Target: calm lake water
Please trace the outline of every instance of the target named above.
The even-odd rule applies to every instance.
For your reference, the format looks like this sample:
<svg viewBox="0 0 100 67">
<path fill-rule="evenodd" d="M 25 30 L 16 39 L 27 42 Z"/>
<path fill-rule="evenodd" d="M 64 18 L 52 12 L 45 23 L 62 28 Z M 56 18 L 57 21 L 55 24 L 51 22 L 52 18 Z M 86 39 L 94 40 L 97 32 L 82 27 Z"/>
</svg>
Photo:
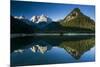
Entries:
<svg viewBox="0 0 100 67">
<path fill-rule="evenodd" d="M 65 63 L 82 62 L 95 61 L 95 40 L 94 36 L 48 36 L 50 37 L 44 36 L 39 36 L 35 37 L 25 37 L 11 38 L 11 65 L 13 66 L 17 66 L 22 65 L 20 66 L 24 65 L 22 66 L 29 65 L 33 65 L 48 64 L 52 64 Z"/>
</svg>

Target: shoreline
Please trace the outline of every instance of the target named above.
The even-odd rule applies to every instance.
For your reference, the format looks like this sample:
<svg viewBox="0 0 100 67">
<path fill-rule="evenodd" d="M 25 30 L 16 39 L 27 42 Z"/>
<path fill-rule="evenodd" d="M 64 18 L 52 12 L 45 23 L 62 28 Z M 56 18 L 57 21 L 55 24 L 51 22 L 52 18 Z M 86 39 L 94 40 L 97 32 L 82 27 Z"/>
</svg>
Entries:
<svg viewBox="0 0 100 67">
<path fill-rule="evenodd" d="M 93 36 L 96 34 L 94 33 L 38 33 L 26 34 L 22 33 L 20 34 L 11 34 L 11 38 L 19 37 L 32 36 L 90 36 L 88 35 Z"/>
</svg>

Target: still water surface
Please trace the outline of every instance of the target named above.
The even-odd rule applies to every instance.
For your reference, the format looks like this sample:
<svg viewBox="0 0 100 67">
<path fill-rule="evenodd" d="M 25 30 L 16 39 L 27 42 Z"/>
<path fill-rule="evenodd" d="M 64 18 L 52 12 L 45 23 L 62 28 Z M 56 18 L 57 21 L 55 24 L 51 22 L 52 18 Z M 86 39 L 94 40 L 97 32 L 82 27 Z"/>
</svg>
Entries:
<svg viewBox="0 0 100 67">
<path fill-rule="evenodd" d="M 82 62 L 95 61 L 95 41 L 94 36 L 80 36 L 82 37 L 78 36 L 79 37 L 75 36 L 66 37 L 64 36 L 55 36 L 57 37 L 53 36 L 54 37 L 50 36 L 51 37 L 32 37 L 12 38 L 11 41 L 11 64 L 12 66 L 23 65 L 33 65 L 48 64 L 65 63 Z"/>
</svg>

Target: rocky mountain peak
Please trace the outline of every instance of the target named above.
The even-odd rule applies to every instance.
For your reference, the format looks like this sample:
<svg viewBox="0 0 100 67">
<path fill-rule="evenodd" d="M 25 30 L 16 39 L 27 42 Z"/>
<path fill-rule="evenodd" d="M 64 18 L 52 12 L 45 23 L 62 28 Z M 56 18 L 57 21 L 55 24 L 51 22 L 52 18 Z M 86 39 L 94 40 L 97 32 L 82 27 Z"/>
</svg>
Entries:
<svg viewBox="0 0 100 67">
<path fill-rule="evenodd" d="M 80 13 L 81 12 L 79 8 L 74 8 L 72 12 L 74 11 Z"/>
<path fill-rule="evenodd" d="M 78 17 L 79 16 L 83 15 L 83 14 L 80 10 L 79 8 L 75 8 L 71 11 L 72 12 L 68 14 L 65 18 L 68 22 L 69 21 Z"/>
</svg>

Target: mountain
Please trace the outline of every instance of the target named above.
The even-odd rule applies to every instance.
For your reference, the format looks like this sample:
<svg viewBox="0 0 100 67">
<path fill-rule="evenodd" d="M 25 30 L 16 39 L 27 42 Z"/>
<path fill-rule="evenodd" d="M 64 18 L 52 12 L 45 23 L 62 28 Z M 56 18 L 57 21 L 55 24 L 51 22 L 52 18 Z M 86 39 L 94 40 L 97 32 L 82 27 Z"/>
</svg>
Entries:
<svg viewBox="0 0 100 67">
<path fill-rule="evenodd" d="M 22 33 L 38 32 L 43 32 L 41 33 L 46 32 L 52 32 L 65 33 L 63 32 L 68 33 L 94 33 L 95 31 L 95 21 L 93 20 L 89 17 L 82 13 L 80 9 L 78 8 L 74 8 L 68 15 L 67 14 L 65 18 L 59 21 L 53 22 L 55 21 L 51 21 L 53 20 L 47 16 L 43 15 L 43 14 L 40 16 L 34 16 L 29 20 L 27 19 L 23 16 L 19 16 L 19 17 L 17 16 L 11 17 L 11 30 L 12 28 L 11 32 L 17 32 L 15 33 L 22 32 L 20 33 L 24 32 Z"/>
<path fill-rule="evenodd" d="M 52 19 L 42 14 L 41 16 L 33 16 L 30 20 L 34 23 L 38 23 L 45 22 L 49 23 L 52 22 Z"/>
<path fill-rule="evenodd" d="M 41 16 L 31 16 L 33 17 L 29 20 L 34 23 L 37 27 L 38 29 L 39 27 L 40 31 L 43 31 L 48 24 L 51 23 L 52 23 L 52 19 L 42 14 Z"/>
<path fill-rule="evenodd" d="M 53 23 L 49 23 L 48 26 L 47 24 L 44 30 L 46 32 L 58 32 L 58 33 L 62 31 L 64 32 L 66 29 L 62 26 L 58 23 L 60 22 L 51 22 Z"/>
<path fill-rule="evenodd" d="M 26 16 L 13 16 L 15 19 L 20 20 L 25 23 L 29 25 L 30 25 L 34 24 L 31 22 L 29 22 L 31 21 L 26 18 L 24 17 Z"/>
<path fill-rule="evenodd" d="M 62 26 L 68 28 L 73 28 L 70 30 L 75 29 L 73 30 L 77 29 L 76 30 L 80 29 L 81 31 L 81 29 L 94 32 L 95 30 L 95 21 L 93 20 L 89 17 L 83 14 L 79 8 L 76 8 L 72 10 L 71 13 L 68 14 L 65 18 L 60 21 L 59 21 L 61 25 Z"/>
<path fill-rule="evenodd" d="M 14 16 L 15 19 L 25 19 L 25 17 L 23 16 Z"/>
<path fill-rule="evenodd" d="M 11 33 L 32 33 L 38 30 L 38 28 L 31 22 L 29 20 L 22 17 L 17 17 L 11 16 Z"/>
<path fill-rule="evenodd" d="M 68 33 L 94 33 L 95 31 L 95 21 L 93 20 L 89 17 L 83 14 L 79 8 L 77 8 L 73 9 L 68 15 L 67 14 L 65 18 L 59 21 L 54 22 L 53 20 L 53 22 L 48 24 L 48 25 L 45 26 L 44 31 L 45 32 L 52 32 L 65 33 L 63 32 Z"/>
</svg>

